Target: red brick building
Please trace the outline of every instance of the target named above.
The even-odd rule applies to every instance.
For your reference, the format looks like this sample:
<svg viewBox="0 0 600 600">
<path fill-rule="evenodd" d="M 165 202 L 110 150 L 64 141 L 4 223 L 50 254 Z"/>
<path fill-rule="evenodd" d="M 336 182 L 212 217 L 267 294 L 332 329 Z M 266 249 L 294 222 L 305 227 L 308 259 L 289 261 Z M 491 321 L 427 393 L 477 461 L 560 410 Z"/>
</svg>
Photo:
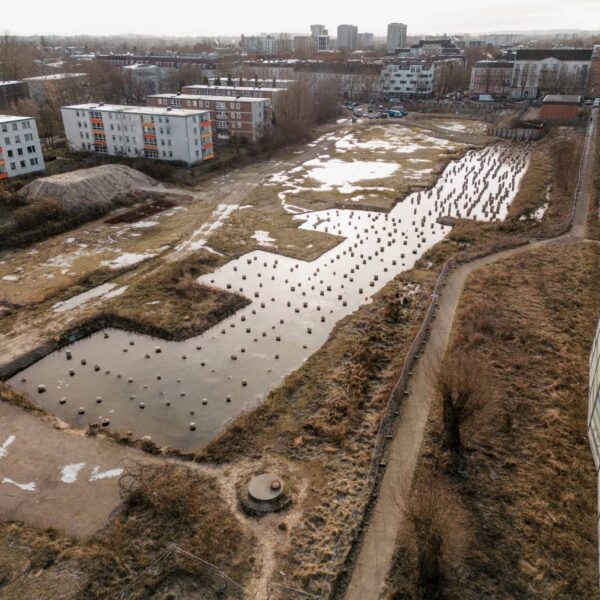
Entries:
<svg viewBox="0 0 600 600">
<path fill-rule="evenodd" d="M 593 58 L 591 63 L 588 84 L 587 96 L 595 98 L 600 96 L 600 56 Z"/>
<path fill-rule="evenodd" d="M 583 97 L 575 95 L 547 95 L 543 100 L 540 115 L 541 119 L 545 121 L 564 122 L 568 122 L 577 120 Z"/>
<path fill-rule="evenodd" d="M 234 136 L 244 138 L 249 142 L 255 142 L 264 135 L 265 131 L 272 124 L 272 114 L 271 101 L 267 98 L 219 96 L 176 93 L 178 94 L 159 94 L 147 96 L 147 106 L 169 107 L 187 109 L 203 109 L 209 112 L 214 143 L 225 143 Z"/>
</svg>

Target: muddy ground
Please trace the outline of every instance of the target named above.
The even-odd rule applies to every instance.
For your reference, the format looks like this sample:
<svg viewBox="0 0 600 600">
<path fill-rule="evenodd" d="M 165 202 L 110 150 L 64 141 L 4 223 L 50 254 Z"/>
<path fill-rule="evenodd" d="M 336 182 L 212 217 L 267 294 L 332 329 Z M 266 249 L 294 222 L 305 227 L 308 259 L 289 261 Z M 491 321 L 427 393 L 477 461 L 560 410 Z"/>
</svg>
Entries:
<svg viewBox="0 0 600 600">
<path fill-rule="evenodd" d="M 334 555 L 335 542 L 353 510 L 359 511 L 364 500 L 360 493 L 381 411 L 395 382 L 408 344 L 417 330 L 443 258 L 461 250 L 471 251 L 483 243 L 498 243 L 525 229 L 528 234 L 539 220 L 516 220 L 505 232 L 501 226 L 461 224 L 410 272 L 398 277 L 378 294 L 372 303 L 338 324 L 329 341 L 255 411 L 238 419 L 222 436 L 197 454 L 201 470 L 217 478 L 219 492 L 249 539 L 256 534 L 262 541 L 255 565 L 240 571 L 240 576 L 256 598 L 290 596 L 273 586 L 274 581 L 319 593 L 344 561 L 347 545 Z M 257 230 L 267 231 L 275 240 L 277 251 L 304 258 L 336 244 L 334 237 L 304 232 L 285 236 L 286 244 L 275 236 L 292 218 L 277 199 L 277 211 L 262 198 L 263 190 L 273 186 L 274 196 L 283 190 L 281 182 L 272 182 L 272 174 L 299 168 L 303 163 L 333 151 L 333 146 L 351 133 L 368 141 L 372 125 L 365 122 L 349 133 L 349 124 L 340 124 L 337 139 L 321 139 L 316 145 L 294 150 L 264 165 L 256 165 L 214 178 L 169 216 L 151 217 L 159 224 L 134 228 L 97 222 L 50 240 L 35 248 L 42 256 L 23 250 L 0 256 L 0 296 L 6 294 L 11 309 L 0 325 L 3 359 L 9 360 L 115 304 L 114 310 L 123 309 L 129 293 L 136 289 L 135 303 L 128 302 L 129 310 L 154 300 L 151 283 L 164 270 L 184 259 L 210 268 L 207 245 L 232 255 L 262 247 L 259 240 L 250 241 Z M 261 521 L 239 515 L 235 485 L 242 486 L 250 474 L 267 468 L 282 470 L 294 491 L 292 509 Z M 116 298 L 100 298 L 60 314 L 54 310 L 54 304 L 69 299 L 73 294 L 107 281 L 128 289 Z M 87 564 L 71 554 L 59 555 L 60 559 L 51 561 L 43 577 L 72 569 L 92 575 Z M 255 208 L 228 215 L 222 205 L 261 205 L 265 206 L 244 230 L 234 216 Z M 487 138 L 450 130 L 447 138 L 452 145 L 485 144 Z M 23 576 L 8 575 L 8 581 L 25 591 L 30 583 L 31 566 Z M 538 198 L 536 209 L 548 201 L 551 207 L 564 205 L 567 194 Z M 449 157 L 444 151 L 437 157 L 427 156 L 435 165 L 431 173 L 420 175 L 433 177 Z M 127 265 L 112 262 L 124 255 L 156 254 Z M 340 202 L 340 191 L 321 193 L 334 207 Z M 46 265 L 56 259 L 58 275 L 48 281 Z M 27 532 L 18 528 L 11 533 L 26 547 Z M 422 122 L 417 132 L 411 125 L 410 135 L 428 135 Z M 152 321 L 152 305 L 145 305 L 146 318 Z M 123 575 L 123 581 L 131 580 L 136 570 Z M 104 249 L 108 239 L 118 251 Z M 213 254 L 216 264 L 228 258 Z M 235 561 L 224 560 L 223 567 L 233 567 Z M 70 244 L 87 244 L 71 252 Z M 376 149 L 358 148 L 359 152 L 380 152 Z M 411 299 L 406 303 L 398 301 L 407 294 Z M 546 174 L 548 186 L 553 184 L 551 174 Z M 319 209 L 328 201 L 318 198 Z M 451 120 L 431 126 L 440 128 Z M 140 292 L 145 279 L 150 283 Z M 230 236 L 222 235 L 231 227 Z M 305 200 L 310 205 L 313 195 Z"/>
</svg>

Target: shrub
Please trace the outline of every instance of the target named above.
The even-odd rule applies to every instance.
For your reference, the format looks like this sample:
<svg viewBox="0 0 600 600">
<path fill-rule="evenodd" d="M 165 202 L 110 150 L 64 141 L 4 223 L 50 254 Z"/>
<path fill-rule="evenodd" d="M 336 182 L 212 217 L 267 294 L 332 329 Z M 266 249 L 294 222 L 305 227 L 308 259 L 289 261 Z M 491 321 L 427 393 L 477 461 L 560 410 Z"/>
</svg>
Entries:
<svg viewBox="0 0 600 600">
<path fill-rule="evenodd" d="M 35 201 L 28 205 L 17 209 L 14 214 L 14 227 L 16 231 L 24 231 L 40 227 L 50 222 L 59 220 L 65 217 L 65 210 L 61 202 L 57 200 L 49 198 L 44 198 Z"/>
</svg>

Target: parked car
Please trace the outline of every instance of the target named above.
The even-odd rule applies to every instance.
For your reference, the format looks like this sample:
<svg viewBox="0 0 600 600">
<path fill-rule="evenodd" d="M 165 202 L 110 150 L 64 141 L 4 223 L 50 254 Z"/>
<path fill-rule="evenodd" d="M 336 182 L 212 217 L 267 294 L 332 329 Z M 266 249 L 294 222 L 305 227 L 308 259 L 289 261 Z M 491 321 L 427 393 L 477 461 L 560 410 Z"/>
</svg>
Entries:
<svg viewBox="0 0 600 600">
<path fill-rule="evenodd" d="M 371 112 L 369 112 L 368 115 L 368 119 L 374 119 L 375 117 L 375 115 Z"/>
<path fill-rule="evenodd" d="M 600 98 L 595 98 L 594 102 L 593 103 L 593 107 L 596 108 L 600 107 Z"/>
<path fill-rule="evenodd" d="M 592 105 L 592 101 L 593 100 L 589 99 L 585 101 L 585 106 L 590 106 Z"/>
<path fill-rule="evenodd" d="M 363 116 L 363 112 L 362 109 L 358 108 L 355 108 L 353 112 L 353 114 L 357 117 L 361 117 Z"/>
<path fill-rule="evenodd" d="M 388 118 L 388 113 L 384 111 L 383 111 L 380 113 L 380 117 L 384 119 Z"/>
</svg>

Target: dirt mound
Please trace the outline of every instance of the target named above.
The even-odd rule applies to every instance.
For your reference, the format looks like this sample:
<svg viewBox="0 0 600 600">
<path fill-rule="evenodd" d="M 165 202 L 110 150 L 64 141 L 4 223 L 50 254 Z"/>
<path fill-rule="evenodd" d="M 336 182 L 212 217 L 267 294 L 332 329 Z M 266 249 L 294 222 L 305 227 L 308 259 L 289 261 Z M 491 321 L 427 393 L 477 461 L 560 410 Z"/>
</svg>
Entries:
<svg viewBox="0 0 600 600">
<path fill-rule="evenodd" d="M 60 201 L 66 209 L 78 209 L 84 206 L 108 207 L 116 197 L 132 192 L 152 188 L 158 185 L 156 181 L 150 177 L 129 167 L 121 165 L 104 165 L 96 167 L 89 168 L 38 179 L 23 187 L 20 192 L 28 201 L 32 201 L 43 198 L 51 198 Z"/>
</svg>

